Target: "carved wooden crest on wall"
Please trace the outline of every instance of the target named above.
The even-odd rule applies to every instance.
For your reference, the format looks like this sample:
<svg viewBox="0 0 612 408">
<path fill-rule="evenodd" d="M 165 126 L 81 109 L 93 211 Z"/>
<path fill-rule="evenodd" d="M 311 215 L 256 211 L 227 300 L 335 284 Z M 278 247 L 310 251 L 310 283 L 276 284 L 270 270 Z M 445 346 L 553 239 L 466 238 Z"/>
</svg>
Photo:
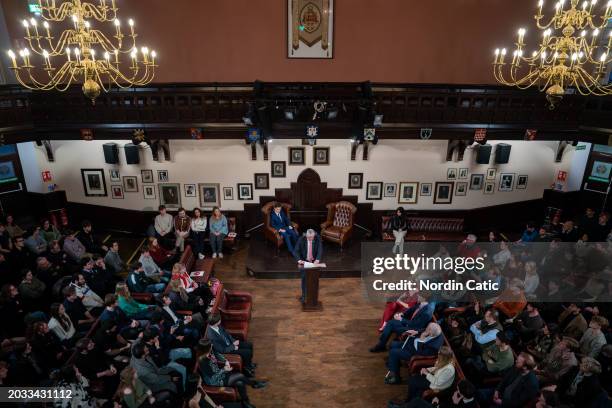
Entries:
<svg viewBox="0 0 612 408">
<path fill-rule="evenodd" d="M 287 15 L 288 23 L 287 27 L 288 55 L 289 58 L 333 58 L 334 0 L 287 0 Z"/>
</svg>

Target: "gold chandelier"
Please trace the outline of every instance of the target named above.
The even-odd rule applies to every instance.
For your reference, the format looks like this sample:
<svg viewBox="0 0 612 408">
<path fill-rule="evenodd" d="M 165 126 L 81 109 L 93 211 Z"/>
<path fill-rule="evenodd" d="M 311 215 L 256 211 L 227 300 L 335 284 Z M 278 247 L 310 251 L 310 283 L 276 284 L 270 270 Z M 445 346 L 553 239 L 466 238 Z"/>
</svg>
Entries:
<svg viewBox="0 0 612 408">
<path fill-rule="evenodd" d="M 149 84 L 154 77 L 156 65 L 156 52 L 145 47 L 137 48 L 133 19 L 128 19 L 129 35 L 123 35 L 120 21 L 117 17 L 117 8 L 114 1 L 99 0 L 99 4 L 77 0 L 60 1 L 58 5 L 55 0 L 39 0 L 39 11 L 43 20 L 41 25 L 35 18 L 22 20 L 29 46 L 18 51 L 18 57 L 12 49 L 7 52 L 12 62 L 11 67 L 20 83 L 27 88 L 37 90 L 55 90 L 64 91 L 73 83 L 81 83 L 84 95 L 94 103 L 102 89 L 107 93 L 112 86 L 124 88 Z M 113 40 L 103 32 L 93 27 L 92 21 L 114 24 Z M 72 25 L 57 36 L 53 36 L 50 22 L 60 23 L 65 21 Z M 34 53 L 43 58 L 41 66 L 35 67 L 30 60 Z M 126 62 L 122 59 L 128 59 L 128 53 L 130 62 Z"/>
<path fill-rule="evenodd" d="M 612 85 L 606 83 L 605 77 L 607 66 L 612 60 L 610 53 L 612 41 L 612 30 L 607 39 L 601 37 L 612 15 L 612 0 L 608 1 L 604 11 L 598 16 L 596 12 L 597 0 L 584 1 L 580 4 L 579 0 L 570 0 L 567 6 L 565 0 L 560 0 L 555 3 L 555 12 L 548 22 L 543 22 L 542 10 L 544 5 L 544 0 L 539 0 L 537 13 L 535 17 L 537 28 L 543 32 L 539 48 L 533 51 L 530 56 L 526 55 L 524 38 L 526 33 L 524 28 L 519 29 L 516 47 L 510 56 L 513 61 L 506 61 L 507 48 L 496 49 L 493 67 L 496 80 L 504 85 L 515 86 L 522 89 L 537 86 L 541 91 L 545 91 L 550 109 L 554 109 L 568 89 L 572 88 L 583 95 L 594 95 L 599 96 L 612 94 Z"/>
</svg>

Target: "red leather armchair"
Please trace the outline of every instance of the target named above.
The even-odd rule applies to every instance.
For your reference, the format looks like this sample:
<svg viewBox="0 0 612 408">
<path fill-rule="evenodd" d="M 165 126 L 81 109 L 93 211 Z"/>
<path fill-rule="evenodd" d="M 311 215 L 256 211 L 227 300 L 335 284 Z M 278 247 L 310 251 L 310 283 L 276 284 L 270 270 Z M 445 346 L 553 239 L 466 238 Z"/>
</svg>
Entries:
<svg viewBox="0 0 612 408">
<path fill-rule="evenodd" d="M 353 218 L 357 210 L 356 206 L 349 202 L 345 201 L 340 201 L 338 202 L 326 204 L 327 210 L 328 208 L 327 220 L 321 224 L 321 238 L 325 240 L 339 244 L 342 250 L 343 245 L 351 237 L 353 230 Z"/>
<path fill-rule="evenodd" d="M 270 214 L 273 210 L 275 202 L 268 202 L 263 206 L 261 210 L 263 214 L 264 234 L 266 240 L 272 242 L 275 246 L 278 252 L 283 244 L 284 240 L 280 233 L 276 230 L 270 226 Z M 288 203 L 280 203 L 288 218 L 290 218 L 290 212 L 292 205 Z M 296 232 L 298 232 L 298 224 L 291 222 L 292 225 Z"/>
</svg>

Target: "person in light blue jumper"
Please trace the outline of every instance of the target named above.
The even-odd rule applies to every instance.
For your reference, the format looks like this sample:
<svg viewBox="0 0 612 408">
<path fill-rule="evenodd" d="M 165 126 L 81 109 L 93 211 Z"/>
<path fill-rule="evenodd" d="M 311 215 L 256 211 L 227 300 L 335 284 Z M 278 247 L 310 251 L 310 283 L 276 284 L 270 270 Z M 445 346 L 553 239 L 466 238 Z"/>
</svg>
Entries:
<svg viewBox="0 0 612 408">
<path fill-rule="evenodd" d="M 212 257 L 215 258 L 218 256 L 219 258 L 223 258 L 222 248 L 224 239 L 228 234 L 228 222 L 226 218 L 218 207 L 214 207 L 209 221 L 210 235 L 210 243 L 212 251 Z"/>
</svg>

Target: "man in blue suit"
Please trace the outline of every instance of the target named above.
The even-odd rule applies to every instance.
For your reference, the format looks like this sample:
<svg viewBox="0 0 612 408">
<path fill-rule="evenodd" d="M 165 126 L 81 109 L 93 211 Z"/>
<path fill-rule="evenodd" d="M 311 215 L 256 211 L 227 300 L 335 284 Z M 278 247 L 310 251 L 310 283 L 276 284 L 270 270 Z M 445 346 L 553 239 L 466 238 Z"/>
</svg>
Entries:
<svg viewBox="0 0 612 408">
<path fill-rule="evenodd" d="M 293 254 L 294 250 L 294 245 L 298 238 L 298 234 L 296 232 L 293 228 L 291 222 L 286 214 L 282 210 L 282 205 L 279 203 L 275 203 L 273 211 L 270 215 L 270 226 L 279 232 L 283 238 L 290 253 Z"/>
<path fill-rule="evenodd" d="M 434 305 L 428 302 L 429 296 L 424 293 L 419 293 L 418 298 L 418 303 L 406 310 L 403 314 L 397 313 L 385 326 L 381 334 L 377 345 L 371 348 L 369 352 L 379 352 L 386 351 L 386 345 L 392 333 L 400 335 L 409 330 L 415 330 L 419 331 L 424 329 L 431 320 L 433 315 Z"/>
<path fill-rule="evenodd" d="M 437 355 L 440 348 L 443 345 L 444 339 L 441 328 L 437 323 L 430 322 L 423 331 L 413 330 L 406 331 L 407 339 L 404 341 L 395 341 L 391 343 L 387 365 L 389 369 L 389 373 L 385 379 L 385 384 L 397 384 L 401 383 L 400 374 L 400 364 L 402 360 L 408 361 L 414 356 L 433 356 Z"/>
</svg>

